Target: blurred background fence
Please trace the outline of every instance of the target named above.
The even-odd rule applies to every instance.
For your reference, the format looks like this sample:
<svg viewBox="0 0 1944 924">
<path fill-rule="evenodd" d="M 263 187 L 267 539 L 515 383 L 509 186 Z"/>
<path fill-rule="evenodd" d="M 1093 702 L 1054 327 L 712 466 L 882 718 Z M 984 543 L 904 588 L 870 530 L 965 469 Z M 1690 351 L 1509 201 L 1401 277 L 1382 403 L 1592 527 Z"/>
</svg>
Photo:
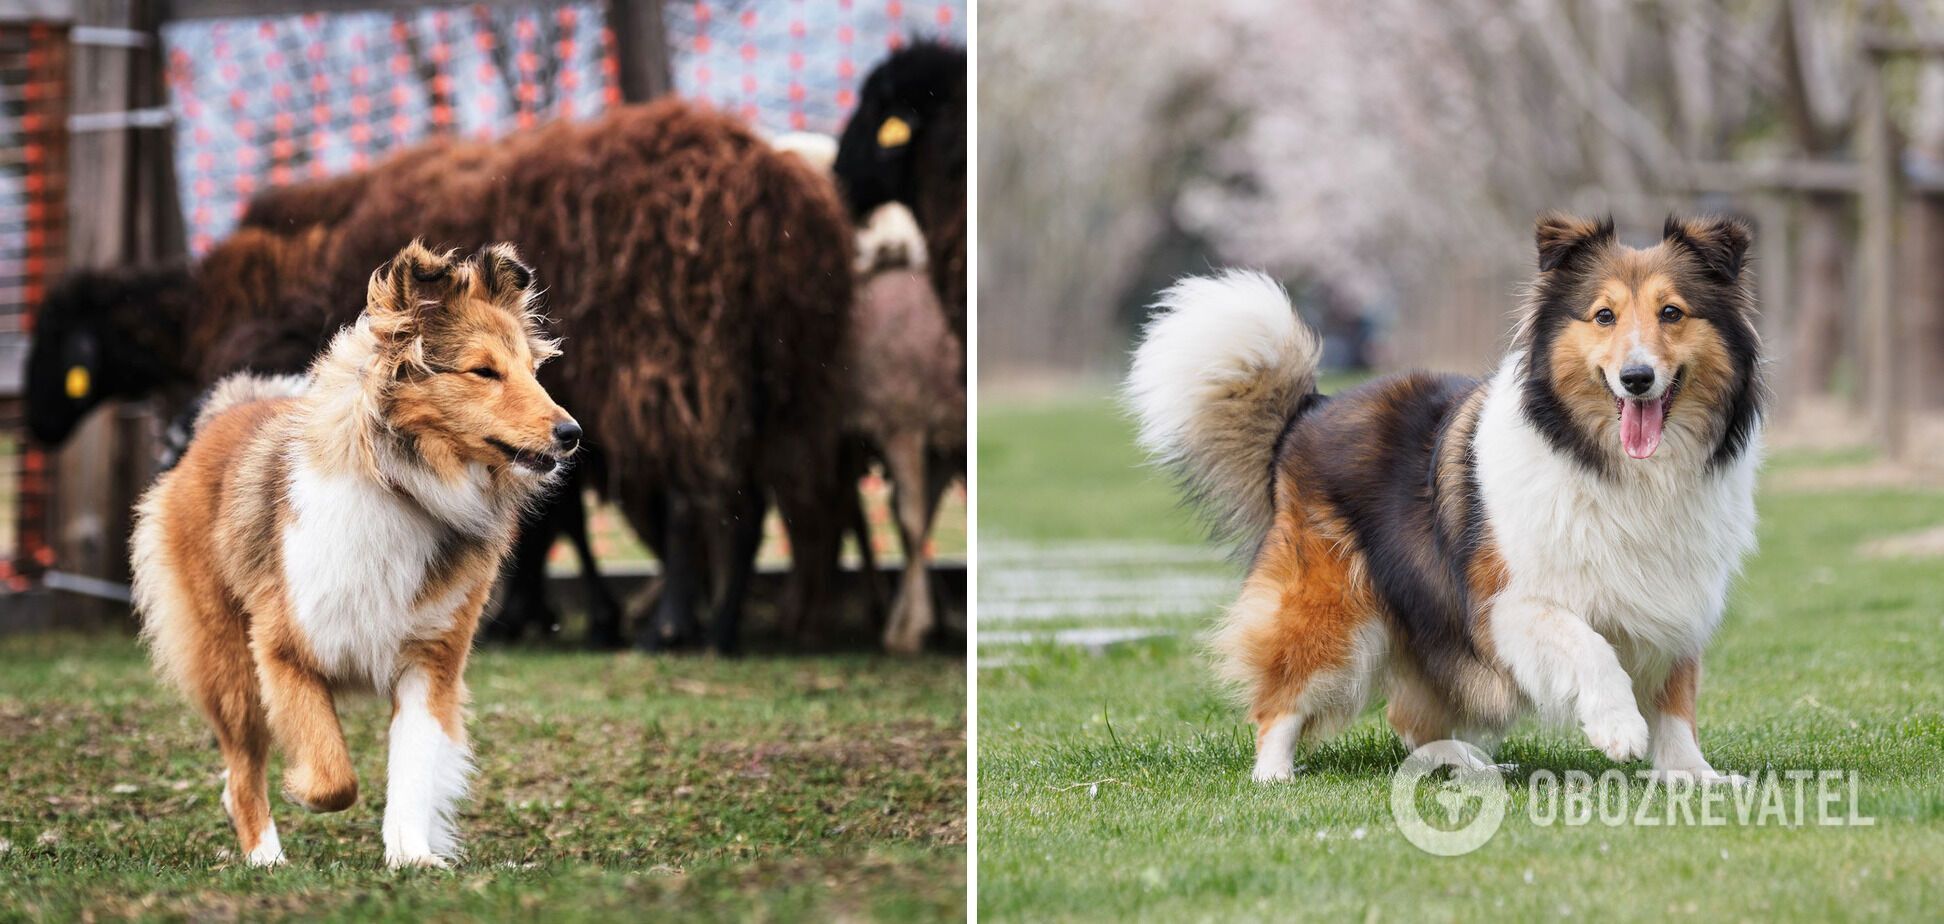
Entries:
<svg viewBox="0 0 1944 924">
<path fill-rule="evenodd" d="M 549 120 L 590 118 L 611 106 L 674 92 L 736 113 L 765 132 L 840 130 L 868 68 L 914 35 L 965 41 L 964 0 L 724 0 L 717 2 L 495 0 L 458 6 L 409 0 L 15 0 L 0 3 L 0 524 L 0 627 L 30 627 L 54 620 L 49 593 L 67 594 L 59 619 L 78 623 L 125 612 L 127 510 L 152 471 L 157 423 L 144 405 L 113 406 L 93 417 L 58 454 L 42 453 L 23 433 L 20 406 L 22 363 L 38 303 L 63 270 L 180 258 L 204 253 L 231 230 L 251 195 L 268 187 L 362 168 L 396 148 L 437 136 L 493 137 Z"/>
<path fill-rule="evenodd" d="M 1119 372 L 1130 336 L 1156 290 L 1177 276 L 1224 264 L 1256 265 L 1282 278 L 1326 337 L 1326 361 L 1338 368 L 1424 366 L 1483 372 L 1504 347 L 1520 284 L 1532 273 L 1531 221 L 1544 208 L 1611 214 L 1634 241 L 1656 235 L 1668 211 L 1738 212 L 1757 226 L 1756 277 L 1782 428 L 1872 443 L 1905 463 L 1936 459 L 1944 404 L 1944 4 L 1914 0 L 1448 0 L 1224 0 L 1196 5 L 1147 0 L 989 0 L 980 7 L 980 382 L 985 395 Z"/>
</svg>

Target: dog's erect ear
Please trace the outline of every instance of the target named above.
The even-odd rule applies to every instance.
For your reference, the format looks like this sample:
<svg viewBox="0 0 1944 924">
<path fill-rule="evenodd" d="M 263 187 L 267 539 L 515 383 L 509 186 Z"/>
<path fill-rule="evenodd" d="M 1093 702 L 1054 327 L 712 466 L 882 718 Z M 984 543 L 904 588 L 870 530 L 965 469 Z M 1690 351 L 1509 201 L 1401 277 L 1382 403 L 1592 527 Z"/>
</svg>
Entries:
<svg viewBox="0 0 1944 924">
<path fill-rule="evenodd" d="M 431 251 L 419 240 L 415 239 L 374 272 L 368 285 L 367 312 L 379 316 L 414 319 L 443 301 L 452 278 L 453 264 L 449 257 Z"/>
<path fill-rule="evenodd" d="M 1564 267 L 1577 257 L 1614 240 L 1614 223 L 1610 216 L 1597 221 L 1554 211 L 1542 214 L 1536 222 L 1535 231 L 1539 271 L 1548 272 Z"/>
<path fill-rule="evenodd" d="M 374 332 L 392 342 L 403 342 L 417 336 L 423 319 L 447 300 L 454 275 L 453 262 L 449 256 L 433 252 L 416 239 L 373 273 L 368 284 L 366 314 Z"/>
<path fill-rule="evenodd" d="M 452 269 L 451 260 L 426 248 L 421 239 L 415 239 L 390 260 L 389 268 L 394 285 L 398 290 L 417 289 L 427 296 L 441 284 L 449 279 Z"/>
<path fill-rule="evenodd" d="M 503 242 L 490 245 L 480 251 L 479 256 L 482 278 L 488 291 L 494 296 L 522 295 L 532 289 L 535 279 L 533 271 L 520 257 L 513 244 Z"/>
<path fill-rule="evenodd" d="M 1690 250 L 1719 282 L 1735 283 L 1740 280 L 1752 234 L 1749 225 L 1739 218 L 1713 216 L 1685 219 L 1669 214 L 1664 225 L 1663 234 L 1665 242 Z"/>
</svg>

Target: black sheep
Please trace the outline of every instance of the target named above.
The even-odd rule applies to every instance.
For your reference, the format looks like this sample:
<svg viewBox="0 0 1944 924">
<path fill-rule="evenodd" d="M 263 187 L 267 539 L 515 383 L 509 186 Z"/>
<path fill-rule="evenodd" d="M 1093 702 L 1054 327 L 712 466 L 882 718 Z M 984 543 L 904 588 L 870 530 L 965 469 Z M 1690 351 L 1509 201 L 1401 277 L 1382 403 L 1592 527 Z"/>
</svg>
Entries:
<svg viewBox="0 0 1944 924">
<path fill-rule="evenodd" d="M 859 103 L 841 135 L 834 170 L 855 220 L 861 224 L 883 203 L 897 201 L 911 210 L 927 240 L 931 278 L 956 334 L 963 342 L 966 332 L 966 189 L 968 113 L 966 103 L 967 60 L 963 49 L 939 42 L 917 41 L 885 58 L 866 78 L 859 93 Z"/>
</svg>

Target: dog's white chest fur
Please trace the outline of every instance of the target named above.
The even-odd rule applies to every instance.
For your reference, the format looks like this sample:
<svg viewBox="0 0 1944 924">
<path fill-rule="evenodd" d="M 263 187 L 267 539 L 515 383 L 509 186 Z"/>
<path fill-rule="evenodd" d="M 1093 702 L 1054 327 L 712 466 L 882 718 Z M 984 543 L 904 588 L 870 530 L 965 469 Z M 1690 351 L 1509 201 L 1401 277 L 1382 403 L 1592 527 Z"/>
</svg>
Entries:
<svg viewBox="0 0 1944 924">
<path fill-rule="evenodd" d="M 1724 469 L 1709 474 L 1702 465 L 1710 448 L 1672 428 L 1659 453 L 1645 460 L 1623 460 L 1612 477 L 1598 477 L 1554 449 L 1523 415 L 1514 353 L 1493 378 L 1476 436 L 1478 479 L 1490 529 L 1509 573 L 1505 593 L 1547 602 L 1574 613 L 1611 641 L 1625 638 L 1675 657 L 1699 652 L 1720 622 L 1730 584 L 1755 542 L 1754 487 L 1761 449 L 1758 432 L 1743 455 Z"/>
<path fill-rule="evenodd" d="M 295 515 L 282 537 L 283 563 L 295 621 L 323 671 L 335 681 L 366 681 L 384 691 L 396 677 L 398 653 L 409 640 L 433 636 L 446 629 L 469 587 L 457 587 L 444 599 L 417 601 L 446 529 L 411 502 L 369 480 L 355 476 L 321 474 L 301 462 L 294 467 L 289 496 Z"/>
</svg>

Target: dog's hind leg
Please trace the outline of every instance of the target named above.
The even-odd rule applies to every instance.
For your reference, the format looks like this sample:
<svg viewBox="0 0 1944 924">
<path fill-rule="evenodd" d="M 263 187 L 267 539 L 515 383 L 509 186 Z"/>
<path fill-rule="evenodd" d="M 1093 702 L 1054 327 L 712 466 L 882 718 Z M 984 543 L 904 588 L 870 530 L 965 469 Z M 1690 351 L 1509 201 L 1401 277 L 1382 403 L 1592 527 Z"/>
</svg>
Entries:
<svg viewBox="0 0 1944 924">
<path fill-rule="evenodd" d="M 1385 683 L 1386 718 L 1407 751 L 1413 751 L 1429 743 L 1454 738 L 1457 734 L 1457 720 L 1446 702 L 1405 658 L 1399 657 L 1392 664 Z"/>
<path fill-rule="evenodd" d="M 247 862 L 253 866 L 269 866 L 284 863 L 285 857 L 274 820 L 271 816 L 268 795 L 267 770 L 270 736 L 258 703 L 250 702 L 254 715 L 238 715 L 215 721 L 218 741 L 225 765 L 222 804 L 237 834 Z"/>
<path fill-rule="evenodd" d="M 236 832 L 246 862 L 252 866 L 272 866 L 286 861 L 268 798 L 267 765 L 271 739 L 254 672 L 249 669 L 251 658 L 241 613 L 226 613 L 197 623 L 203 626 L 234 627 L 236 632 L 204 631 L 201 645 L 207 659 L 200 668 L 188 676 L 194 697 L 213 727 L 225 766 L 221 803 Z"/>
<path fill-rule="evenodd" d="M 1273 535 L 1212 642 L 1223 674 L 1245 687 L 1256 732 L 1257 753 L 1252 777 L 1259 782 L 1290 779 L 1296 750 L 1301 740 L 1326 736 L 1349 723 L 1366 702 L 1372 680 L 1387 650 L 1382 618 L 1371 608 L 1357 605 L 1350 588 L 1350 565 L 1329 543 L 1288 530 L 1281 536 Z"/>
<path fill-rule="evenodd" d="M 1450 765 L 1473 769 L 1493 768 L 1505 773 L 1515 768 L 1509 764 L 1493 764 L 1490 759 L 1500 741 L 1497 727 L 1468 725 L 1453 708 L 1446 695 L 1432 685 L 1407 657 L 1400 655 L 1390 660 L 1385 680 L 1386 718 L 1407 751 L 1416 751 L 1429 745 L 1442 745 L 1431 752 L 1434 758 Z M 1468 744 L 1471 748 L 1452 746 L 1453 741 Z"/>
<path fill-rule="evenodd" d="M 144 500 L 132 538 L 135 600 L 142 614 L 142 633 L 160 672 L 202 711 L 215 733 L 225 768 L 221 802 L 237 835 L 245 861 L 256 867 L 284 863 L 284 855 L 270 809 L 267 791 L 267 758 L 271 740 L 251 647 L 249 618 L 232 605 L 210 570 L 179 567 L 177 563 L 207 557 L 206 548 L 173 544 L 164 528 L 168 515 L 163 505 Z"/>
</svg>

